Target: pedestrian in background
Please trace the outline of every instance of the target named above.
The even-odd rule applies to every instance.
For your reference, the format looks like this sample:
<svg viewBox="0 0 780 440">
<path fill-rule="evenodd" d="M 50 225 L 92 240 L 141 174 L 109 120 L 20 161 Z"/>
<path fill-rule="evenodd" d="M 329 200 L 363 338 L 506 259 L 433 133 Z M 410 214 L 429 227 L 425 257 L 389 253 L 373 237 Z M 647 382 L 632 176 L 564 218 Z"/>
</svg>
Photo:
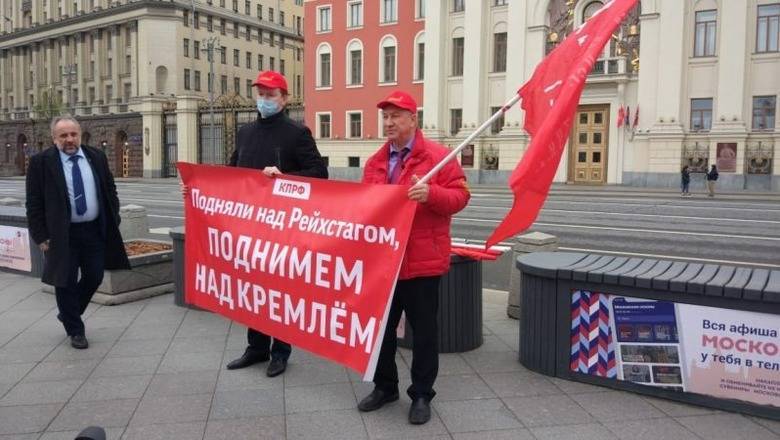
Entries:
<svg viewBox="0 0 780 440">
<path fill-rule="evenodd" d="M 710 171 L 706 175 L 706 181 L 708 193 L 708 197 L 714 197 L 715 193 L 715 183 L 718 179 L 719 175 L 716 165 L 712 165 Z"/>
<path fill-rule="evenodd" d="M 681 196 L 685 197 L 686 196 L 690 196 L 689 187 L 690 181 L 690 177 L 689 166 L 685 165 L 682 169 L 681 174 L 681 187 L 682 189 Z"/>
</svg>

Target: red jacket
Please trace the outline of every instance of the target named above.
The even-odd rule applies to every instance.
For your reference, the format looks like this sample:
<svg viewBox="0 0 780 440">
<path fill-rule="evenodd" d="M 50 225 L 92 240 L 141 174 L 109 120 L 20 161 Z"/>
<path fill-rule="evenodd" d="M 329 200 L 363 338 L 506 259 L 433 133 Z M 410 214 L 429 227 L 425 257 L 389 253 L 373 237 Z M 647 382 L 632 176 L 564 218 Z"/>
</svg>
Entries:
<svg viewBox="0 0 780 440">
<path fill-rule="evenodd" d="M 404 258 L 401 265 L 399 276 L 400 280 L 419 277 L 440 275 L 448 271 L 450 260 L 450 230 L 451 216 L 463 209 L 469 201 L 470 195 L 463 171 L 456 160 L 450 160 L 431 180 L 429 194 L 427 202 L 418 204 Z M 399 179 L 400 185 L 411 185 L 413 175 L 421 178 L 450 152 L 447 148 L 437 143 L 424 138 L 421 132 L 418 128 L 411 152 L 405 161 Z M 379 184 L 387 184 L 390 145 L 388 141 L 366 162 L 362 181 L 366 183 Z"/>
</svg>

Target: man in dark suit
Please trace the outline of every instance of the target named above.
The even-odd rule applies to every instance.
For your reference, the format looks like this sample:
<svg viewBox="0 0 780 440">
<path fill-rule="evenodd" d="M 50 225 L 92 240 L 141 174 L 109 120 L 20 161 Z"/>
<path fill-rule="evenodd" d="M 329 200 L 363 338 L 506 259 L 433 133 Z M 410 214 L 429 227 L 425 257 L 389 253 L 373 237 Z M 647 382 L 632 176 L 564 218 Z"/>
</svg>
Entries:
<svg viewBox="0 0 780 440">
<path fill-rule="evenodd" d="M 54 286 L 59 313 L 58 318 L 63 324 L 74 348 L 84 349 L 88 347 L 82 315 L 103 278 L 104 269 L 130 269 L 129 263 L 118 226 L 120 221 L 117 191 L 105 154 L 97 149 L 81 144 L 81 126 L 72 116 L 55 117 L 50 125 L 54 145 L 31 158 L 26 179 L 26 204 L 28 225 L 31 236 L 45 254 L 42 282 Z"/>
<path fill-rule="evenodd" d="M 256 88 L 257 98 L 258 120 L 244 126 L 238 131 L 235 149 L 230 159 L 229 166 L 259 169 L 269 178 L 284 174 L 321 178 L 328 178 L 328 171 L 309 129 L 291 120 L 284 112 L 288 99 L 288 91 L 286 79 L 280 73 L 273 71 L 265 71 L 259 73 L 253 84 Z M 284 372 L 292 347 L 284 341 L 270 336 L 250 328 L 247 333 L 248 345 L 242 356 L 228 363 L 227 369 L 238 369 L 271 359 L 265 374 L 272 378 Z"/>
</svg>

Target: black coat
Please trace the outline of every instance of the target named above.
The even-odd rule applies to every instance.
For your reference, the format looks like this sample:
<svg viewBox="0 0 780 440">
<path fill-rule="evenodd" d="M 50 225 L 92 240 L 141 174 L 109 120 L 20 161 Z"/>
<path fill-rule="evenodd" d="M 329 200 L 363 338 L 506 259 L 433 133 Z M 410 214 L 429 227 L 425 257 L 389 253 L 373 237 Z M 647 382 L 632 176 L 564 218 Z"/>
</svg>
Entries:
<svg viewBox="0 0 780 440">
<path fill-rule="evenodd" d="M 70 263 L 69 234 L 71 210 L 63 168 L 58 148 L 53 146 L 30 158 L 26 181 L 26 206 L 29 231 L 34 242 L 38 244 L 50 239 L 49 250 L 46 254 L 42 279 L 44 283 L 60 287 L 67 287 Z M 105 269 L 131 269 L 118 226 L 120 222 L 119 203 L 115 184 L 105 154 L 99 150 L 82 144 L 81 148 L 90 164 L 97 182 L 98 196 L 100 200 L 99 216 L 106 245 L 105 252 Z"/>
<path fill-rule="evenodd" d="M 328 178 L 327 168 L 318 150 L 310 130 L 306 127 L 292 120 L 282 112 L 267 118 L 260 118 L 249 124 L 244 125 L 238 132 L 235 149 L 230 159 L 229 165 L 233 166 L 257 169 L 276 166 L 282 173 L 317 178 Z"/>
</svg>

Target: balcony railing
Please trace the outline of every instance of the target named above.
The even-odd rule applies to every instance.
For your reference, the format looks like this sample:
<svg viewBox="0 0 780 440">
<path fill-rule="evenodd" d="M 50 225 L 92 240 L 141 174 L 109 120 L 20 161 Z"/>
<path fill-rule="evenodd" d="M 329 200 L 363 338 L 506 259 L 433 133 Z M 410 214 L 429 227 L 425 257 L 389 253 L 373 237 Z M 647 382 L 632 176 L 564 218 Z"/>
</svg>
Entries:
<svg viewBox="0 0 780 440">
<path fill-rule="evenodd" d="M 608 57 L 606 58 L 601 58 L 596 61 L 592 70 L 589 75 L 591 77 L 605 75 L 625 75 L 627 72 L 627 63 L 625 57 Z"/>
</svg>

